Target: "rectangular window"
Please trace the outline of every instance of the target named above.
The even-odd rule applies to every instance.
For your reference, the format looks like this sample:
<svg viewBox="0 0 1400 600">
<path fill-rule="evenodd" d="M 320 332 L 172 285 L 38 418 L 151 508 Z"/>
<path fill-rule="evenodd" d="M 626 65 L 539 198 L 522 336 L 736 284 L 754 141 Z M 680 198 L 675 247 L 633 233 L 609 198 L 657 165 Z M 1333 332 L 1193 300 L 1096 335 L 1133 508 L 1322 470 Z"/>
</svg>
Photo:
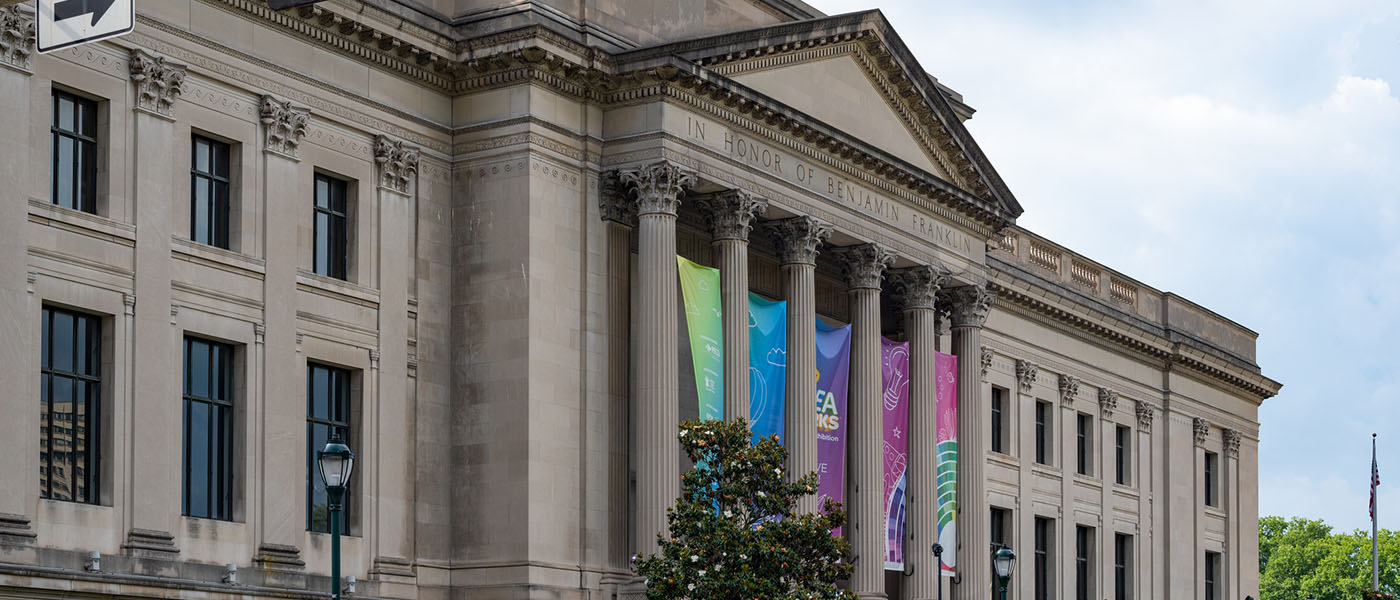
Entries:
<svg viewBox="0 0 1400 600">
<path fill-rule="evenodd" d="M 1079 413 L 1077 417 L 1077 473 L 1085 475 L 1091 475 L 1092 457 L 1092 417 L 1087 414 Z"/>
<path fill-rule="evenodd" d="M 97 178 L 97 102 L 57 90 L 52 91 L 53 114 L 51 128 L 52 147 L 51 176 L 51 202 L 56 205 L 96 214 Z"/>
<path fill-rule="evenodd" d="M 991 422 L 991 449 L 993 452 L 1006 453 L 1004 434 L 1004 429 L 1003 418 L 1005 406 L 1005 392 L 1002 388 L 992 387 L 991 406 L 992 413 Z"/>
<path fill-rule="evenodd" d="M 101 399 L 101 326 L 99 317 L 45 306 L 42 311 L 40 443 L 40 494 L 42 498 L 94 504 L 99 501 Z"/>
<path fill-rule="evenodd" d="M 1076 600 L 1093 600 L 1092 578 L 1093 533 L 1095 528 L 1083 526 L 1076 526 L 1076 564 L 1075 568 L 1076 588 Z"/>
<path fill-rule="evenodd" d="M 315 175 L 314 245 L 314 273 L 342 280 L 347 279 L 347 220 L 348 216 L 346 195 L 347 185 L 345 181 L 319 174 Z"/>
<path fill-rule="evenodd" d="M 1130 463 L 1131 442 L 1130 429 L 1122 425 L 1117 425 L 1115 432 L 1116 463 L 1115 472 L 1115 479 L 1117 484 L 1127 485 L 1131 476 Z"/>
<path fill-rule="evenodd" d="M 190 239 L 195 242 L 225 249 L 229 249 L 229 193 L 230 177 L 229 158 L 230 148 L 227 144 L 194 134 L 192 141 L 190 217 Z"/>
<path fill-rule="evenodd" d="M 1204 568 L 1205 572 L 1205 600 L 1217 600 L 1221 597 L 1219 589 L 1220 581 L 1220 553 L 1212 552 L 1206 552 Z"/>
<path fill-rule="evenodd" d="M 1117 533 L 1115 537 L 1114 562 L 1115 593 L 1114 600 L 1131 600 L 1132 535 Z"/>
<path fill-rule="evenodd" d="M 1035 461 L 1039 464 L 1050 464 L 1050 455 L 1051 442 L 1050 437 L 1053 430 L 1051 405 L 1047 402 L 1037 400 L 1035 410 Z"/>
<path fill-rule="evenodd" d="M 1034 517 L 1034 555 L 1033 560 L 1034 600 L 1050 600 L 1052 592 L 1050 553 L 1053 542 L 1053 525 L 1051 519 L 1042 517 Z"/>
<path fill-rule="evenodd" d="M 1218 468 L 1218 455 L 1212 452 L 1206 452 L 1204 456 L 1204 496 L 1205 504 L 1213 507 L 1218 506 L 1218 495 L 1216 481 Z"/>
<path fill-rule="evenodd" d="M 990 508 L 990 541 L 994 547 L 1004 545 L 1008 545 L 1009 541 L 1006 536 L 1011 525 L 1010 518 L 1010 511 L 1006 509 L 995 507 Z"/>
<path fill-rule="evenodd" d="M 183 459 L 184 465 L 183 514 L 192 517 L 226 520 L 232 519 L 233 389 L 233 348 L 227 345 L 189 337 L 184 339 L 184 440 Z"/>
<path fill-rule="evenodd" d="M 322 449 L 330 438 L 332 431 L 338 431 L 345 444 L 351 445 L 350 400 L 350 371 L 324 365 L 312 364 L 308 368 L 307 475 L 308 487 L 307 526 L 310 531 L 326 533 L 330 532 L 328 497 L 317 466 L 317 452 Z M 343 502 L 344 514 L 349 515 L 351 495 L 347 493 Z M 348 519 L 341 519 L 341 533 L 348 533 Z"/>
</svg>

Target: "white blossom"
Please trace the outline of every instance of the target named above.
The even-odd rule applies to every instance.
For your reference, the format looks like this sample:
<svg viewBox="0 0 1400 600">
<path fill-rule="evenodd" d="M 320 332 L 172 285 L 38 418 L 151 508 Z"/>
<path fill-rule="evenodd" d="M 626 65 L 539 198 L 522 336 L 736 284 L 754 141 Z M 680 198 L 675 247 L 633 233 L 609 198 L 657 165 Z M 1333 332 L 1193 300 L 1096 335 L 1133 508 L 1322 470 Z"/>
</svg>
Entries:
<svg viewBox="0 0 1400 600">
<path fill-rule="evenodd" d="M 692 563 L 693 562 L 697 562 L 699 558 L 698 555 L 696 555 L 692 554 L 690 558 Z"/>
<path fill-rule="evenodd" d="M 705 576 L 708 570 L 702 569 L 698 571 L 698 575 L 701 577 Z"/>
<path fill-rule="evenodd" d="M 734 516 L 731 510 L 726 510 L 724 512 L 724 516 L 727 518 Z"/>
<path fill-rule="evenodd" d="M 693 591 L 695 588 L 696 587 L 694 583 L 690 583 L 687 587 L 688 590 Z"/>
</svg>

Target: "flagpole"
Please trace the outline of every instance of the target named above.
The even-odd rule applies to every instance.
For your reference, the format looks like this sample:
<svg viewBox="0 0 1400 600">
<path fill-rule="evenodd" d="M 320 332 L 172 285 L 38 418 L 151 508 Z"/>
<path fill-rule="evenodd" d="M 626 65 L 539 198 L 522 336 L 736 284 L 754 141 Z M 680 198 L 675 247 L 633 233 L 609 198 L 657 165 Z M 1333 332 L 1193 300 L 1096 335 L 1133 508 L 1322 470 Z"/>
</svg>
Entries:
<svg viewBox="0 0 1400 600">
<path fill-rule="evenodd" d="M 1373 432 L 1373 460 L 1371 484 L 1372 488 L 1372 505 L 1371 509 L 1372 523 L 1372 590 L 1379 592 L 1378 567 L 1377 512 L 1378 504 L 1378 500 L 1375 489 L 1377 481 L 1376 444 L 1376 434 Z"/>
</svg>

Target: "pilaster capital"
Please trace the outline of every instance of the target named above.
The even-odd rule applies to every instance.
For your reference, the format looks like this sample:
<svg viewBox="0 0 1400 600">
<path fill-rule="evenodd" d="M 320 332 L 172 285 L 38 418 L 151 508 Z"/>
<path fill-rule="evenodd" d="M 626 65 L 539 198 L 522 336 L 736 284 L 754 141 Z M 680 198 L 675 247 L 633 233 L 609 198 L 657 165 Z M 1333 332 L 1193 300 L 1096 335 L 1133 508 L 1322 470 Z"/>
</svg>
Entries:
<svg viewBox="0 0 1400 600">
<path fill-rule="evenodd" d="M 949 274 L 945 271 L 929 265 L 921 265 L 914 267 L 891 272 L 892 279 L 895 284 L 895 297 L 902 305 L 904 310 L 937 310 L 937 294 L 949 280 Z"/>
<path fill-rule="evenodd" d="M 1227 428 L 1223 430 L 1223 437 L 1225 454 L 1229 458 L 1238 458 L 1239 450 L 1241 442 L 1242 436 L 1240 431 Z"/>
<path fill-rule="evenodd" d="M 1193 420 L 1193 425 L 1194 441 L 1196 446 L 1204 446 L 1208 437 L 1210 429 L 1210 423 L 1204 418 L 1195 417 Z"/>
<path fill-rule="evenodd" d="M 419 148 L 406 145 L 401 140 L 392 140 L 386 136 L 380 135 L 375 138 L 374 151 L 374 159 L 379 171 L 379 187 L 385 189 L 403 194 L 408 194 L 410 185 L 413 181 L 418 171 L 420 152 Z"/>
<path fill-rule="evenodd" d="M 1119 396 L 1117 391 L 1110 389 L 1101 387 L 1098 391 L 1098 398 L 1101 410 L 1102 416 L 1105 417 L 1111 416 L 1113 412 L 1117 407 Z"/>
<path fill-rule="evenodd" d="M 801 264 L 814 265 L 821 246 L 832 232 L 832 227 L 828 224 L 807 215 L 766 222 L 763 228 L 781 249 L 782 264 Z"/>
<path fill-rule="evenodd" d="M 952 306 L 951 319 L 953 327 L 982 327 L 990 311 L 996 300 L 996 294 L 979 285 L 968 285 L 950 289 L 948 295 Z"/>
<path fill-rule="evenodd" d="M 1058 388 L 1062 405 L 1066 406 L 1070 406 L 1076 398 L 1079 391 L 1080 380 L 1075 376 L 1067 374 L 1060 374 L 1058 378 Z"/>
<path fill-rule="evenodd" d="M 265 136 L 264 151 L 284 156 L 299 161 L 299 145 L 307 130 L 310 112 L 308 108 L 294 107 L 290 101 L 280 101 L 269 95 L 264 95 L 261 100 L 260 111 L 260 120 L 264 126 Z"/>
<path fill-rule="evenodd" d="M 35 14 L 26 10 L 22 10 L 19 4 L 0 8 L 0 66 L 8 67 L 26 74 L 32 74 L 32 60 L 36 39 Z"/>
<path fill-rule="evenodd" d="M 629 198 L 626 188 L 620 180 L 620 171 L 613 170 L 603 173 L 600 179 L 600 188 L 599 207 L 602 220 L 615 222 L 630 227 L 634 226 L 636 222 L 636 205 Z"/>
<path fill-rule="evenodd" d="M 994 351 L 990 348 L 986 346 L 982 346 L 980 356 L 981 371 L 982 379 L 985 381 L 988 371 L 993 361 L 994 355 Z M 940 321 L 946 321 L 946 319 L 940 319 Z"/>
<path fill-rule="evenodd" d="M 838 248 L 836 251 L 841 260 L 849 289 L 880 289 L 885 271 L 894 258 L 893 253 L 876 243 L 868 243 L 860 245 Z"/>
<path fill-rule="evenodd" d="M 730 189 L 705 197 L 700 201 L 710 228 L 712 239 L 717 240 L 731 239 L 747 241 L 751 232 L 753 223 L 757 216 L 765 212 L 768 206 L 768 201 L 741 190 Z"/>
<path fill-rule="evenodd" d="M 1138 422 L 1139 429 L 1146 432 L 1151 430 L 1153 419 L 1155 412 L 1153 406 L 1145 401 L 1138 401 L 1136 404 L 1136 415 Z"/>
<path fill-rule="evenodd" d="M 1032 390 L 1038 376 L 1038 364 L 1024 359 L 1017 359 L 1016 364 L 1016 375 L 1020 388 L 1024 391 L 1028 391 Z"/>
<path fill-rule="evenodd" d="M 174 102 L 183 93 L 183 86 L 186 75 L 186 66 L 167 62 L 164 57 L 154 55 L 138 48 L 130 50 L 129 75 L 136 89 L 135 109 L 172 119 Z"/>
<path fill-rule="evenodd" d="M 636 204 L 636 211 L 638 215 L 656 214 L 675 215 L 679 206 L 681 195 L 695 183 L 695 177 L 693 173 L 673 163 L 663 160 L 634 169 L 620 170 L 619 175 L 620 182 L 629 187 Z"/>
</svg>

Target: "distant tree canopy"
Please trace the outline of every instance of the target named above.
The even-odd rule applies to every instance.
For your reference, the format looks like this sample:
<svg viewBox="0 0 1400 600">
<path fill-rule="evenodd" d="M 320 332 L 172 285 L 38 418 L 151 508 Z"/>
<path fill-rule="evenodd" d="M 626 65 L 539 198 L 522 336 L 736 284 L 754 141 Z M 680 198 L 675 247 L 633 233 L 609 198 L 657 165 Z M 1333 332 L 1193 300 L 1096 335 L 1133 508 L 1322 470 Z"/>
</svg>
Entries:
<svg viewBox="0 0 1400 600">
<path fill-rule="evenodd" d="M 1400 591 L 1400 533 L 1388 530 L 1379 531 L 1380 590 L 1385 596 L 1369 595 L 1371 579 L 1371 545 L 1369 531 L 1358 530 L 1350 533 L 1337 533 L 1320 520 L 1266 516 L 1259 520 L 1260 600 L 1296 600 L 1306 598 L 1321 600 L 1351 600 L 1363 598 L 1387 598 Z"/>
</svg>

